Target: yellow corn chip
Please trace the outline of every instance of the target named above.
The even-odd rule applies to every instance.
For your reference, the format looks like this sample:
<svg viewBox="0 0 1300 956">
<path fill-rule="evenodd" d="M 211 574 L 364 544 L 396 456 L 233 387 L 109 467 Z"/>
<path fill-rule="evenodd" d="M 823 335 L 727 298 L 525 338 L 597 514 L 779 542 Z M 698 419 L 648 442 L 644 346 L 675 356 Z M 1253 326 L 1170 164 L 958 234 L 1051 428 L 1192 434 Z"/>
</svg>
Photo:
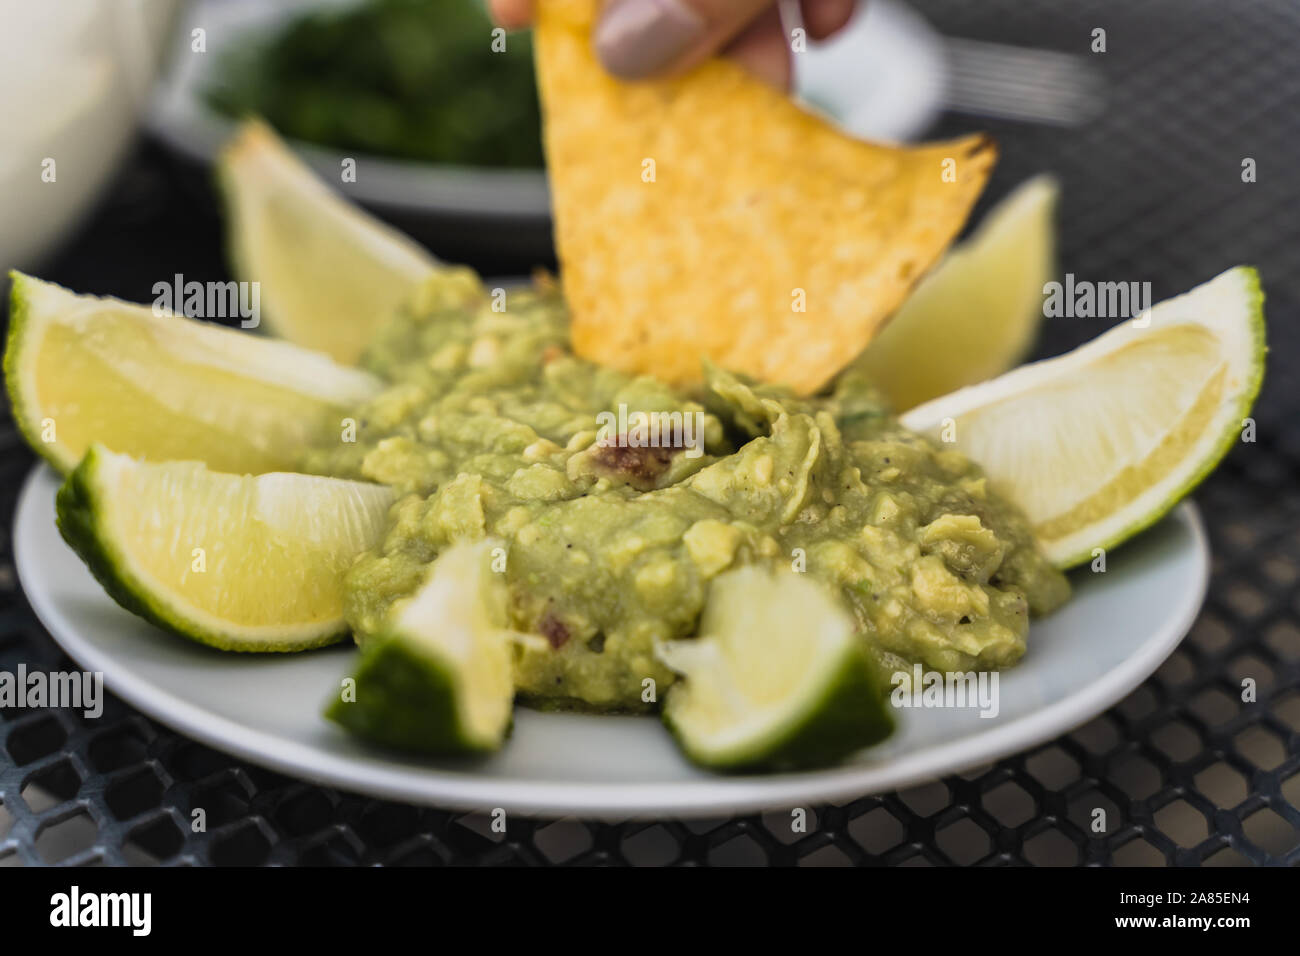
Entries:
<svg viewBox="0 0 1300 956">
<path fill-rule="evenodd" d="M 847 136 L 726 60 L 712 60 L 680 78 L 632 85 L 611 78 L 595 59 L 590 38 L 597 0 L 541 0 L 535 40 L 562 282 L 573 317 L 575 351 L 597 362 L 682 383 L 700 379 L 702 355 L 731 370 L 813 392 L 857 355 L 957 234 L 986 182 L 997 152 L 984 135 L 906 148 L 865 143 Z"/>
</svg>

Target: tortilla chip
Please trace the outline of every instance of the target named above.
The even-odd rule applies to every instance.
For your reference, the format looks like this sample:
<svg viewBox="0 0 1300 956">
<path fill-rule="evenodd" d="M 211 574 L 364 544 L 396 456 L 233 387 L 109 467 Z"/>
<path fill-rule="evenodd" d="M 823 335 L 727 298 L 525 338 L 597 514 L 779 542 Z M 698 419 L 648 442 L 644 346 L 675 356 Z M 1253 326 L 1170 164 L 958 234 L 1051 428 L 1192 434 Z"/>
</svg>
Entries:
<svg viewBox="0 0 1300 956">
<path fill-rule="evenodd" d="M 597 0 L 541 0 L 535 40 L 562 283 L 573 315 L 573 344 L 579 355 L 632 373 L 647 372 L 677 384 L 700 380 L 702 355 L 730 370 L 789 385 L 803 393 L 815 391 L 857 355 L 958 233 L 989 176 L 997 151 L 985 135 L 906 148 L 872 144 L 850 138 L 726 60 L 711 60 L 683 77 L 649 83 L 623 83 L 607 75 L 594 55 L 590 36 Z"/>
</svg>

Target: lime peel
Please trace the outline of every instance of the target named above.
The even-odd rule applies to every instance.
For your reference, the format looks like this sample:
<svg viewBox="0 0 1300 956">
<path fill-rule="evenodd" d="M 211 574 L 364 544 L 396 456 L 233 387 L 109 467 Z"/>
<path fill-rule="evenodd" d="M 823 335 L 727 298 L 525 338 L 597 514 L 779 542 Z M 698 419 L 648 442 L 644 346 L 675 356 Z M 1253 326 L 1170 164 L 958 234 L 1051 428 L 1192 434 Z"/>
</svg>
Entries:
<svg viewBox="0 0 1300 956">
<path fill-rule="evenodd" d="M 1120 544 L 1159 520 L 1204 479 L 1230 450 L 1244 426 L 1262 384 L 1266 351 L 1263 294 L 1256 269 L 1240 265 L 1184 294 L 1158 304 L 1066 355 L 1021 367 L 994 380 L 959 390 L 911 410 L 900 418 L 906 427 L 941 441 L 946 437 L 984 468 L 992 485 L 1026 512 L 1047 555 L 1062 569 L 1082 563 Z"/>
<path fill-rule="evenodd" d="M 264 472 L 294 467 L 307 447 L 340 426 L 341 417 L 383 389 L 383 382 L 367 372 L 338 365 L 323 354 L 182 316 L 157 314 L 150 308 L 111 298 L 77 294 L 48 282 L 15 272 L 12 276 L 11 319 L 4 361 L 5 379 L 18 428 L 32 448 L 63 473 L 74 467 L 92 442 L 151 460 L 201 459 L 220 471 Z"/>
<path fill-rule="evenodd" d="M 217 165 L 217 177 L 228 223 L 228 251 L 235 273 L 243 280 L 260 282 L 267 330 L 288 340 L 326 352 L 340 362 L 355 364 L 384 322 L 440 264 L 417 243 L 348 202 L 314 175 L 262 120 L 248 120 L 222 152 Z"/>
<path fill-rule="evenodd" d="M 296 652 L 337 642 L 349 631 L 343 616 L 342 575 L 357 553 L 375 544 L 385 529 L 393 492 L 380 485 L 280 472 L 253 477 L 210 472 L 199 462 L 144 463 L 93 444 L 80 465 L 67 477 L 56 498 L 59 532 L 114 599 L 126 609 L 172 633 L 225 651 Z"/>
<path fill-rule="evenodd" d="M 512 669 L 514 647 L 506 623 L 506 595 L 503 577 L 490 568 L 495 541 L 455 544 L 435 559 L 416 593 L 394 604 L 378 633 L 367 637 L 352 679 L 355 693 L 350 699 L 342 693 L 328 704 L 325 715 L 353 733 L 394 749 L 428 754 L 485 753 L 498 749 L 511 729 L 514 688 Z"/>
<path fill-rule="evenodd" d="M 993 378 L 1022 361 L 1030 349 L 1043 318 L 1042 289 L 1055 272 L 1054 214 L 1060 190 L 1056 179 L 1042 174 L 1022 184 L 987 213 L 971 237 L 955 247 L 917 286 L 850 369 L 864 373 L 888 397 L 895 409 L 904 410 L 961 387 Z"/>
<path fill-rule="evenodd" d="M 712 769 L 733 771 L 787 769 L 827 765 L 888 736 L 894 725 L 865 641 L 855 632 L 851 618 L 818 586 L 797 573 L 772 574 L 754 566 L 721 574 L 713 583 L 698 638 L 660 643 L 655 652 L 662 662 L 684 678 L 670 688 L 663 712 L 664 721 L 691 760 Z"/>
</svg>

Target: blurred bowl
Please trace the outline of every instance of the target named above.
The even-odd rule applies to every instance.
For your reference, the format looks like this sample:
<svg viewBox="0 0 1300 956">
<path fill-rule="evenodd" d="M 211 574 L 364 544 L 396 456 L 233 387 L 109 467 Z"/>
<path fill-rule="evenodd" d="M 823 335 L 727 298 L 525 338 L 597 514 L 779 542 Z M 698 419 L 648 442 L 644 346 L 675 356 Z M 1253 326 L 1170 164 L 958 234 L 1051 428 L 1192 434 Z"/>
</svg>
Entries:
<svg viewBox="0 0 1300 956">
<path fill-rule="evenodd" d="M 491 168 L 412 161 L 292 140 L 293 149 L 324 178 L 335 181 L 344 155 L 356 161 L 357 179 L 348 186 L 348 196 L 391 221 L 441 255 L 456 257 L 474 249 L 517 255 L 524 269 L 550 256 L 551 234 L 550 204 L 545 174 L 541 169 Z M 202 164 L 211 164 L 238 124 L 212 107 L 203 93 L 220 74 L 223 50 L 273 34 L 309 11 L 356 6 L 365 0 L 195 0 L 183 22 L 203 25 L 207 32 L 207 55 L 186 55 L 187 30 L 179 30 L 173 41 L 177 48 L 152 100 L 145 122 L 149 131 L 179 155 Z M 455 96 L 456 90 L 430 90 L 430 95 Z"/>
<path fill-rule="evenodd" d="M 56 3 L 34 3 L 29 0 L 0 0 L 0 166 L 0 268 L 30 268 L 66 234 L 99 195 L 129 144 L 148 97 L 179 0 L 60 0 Z"/>
</svg>

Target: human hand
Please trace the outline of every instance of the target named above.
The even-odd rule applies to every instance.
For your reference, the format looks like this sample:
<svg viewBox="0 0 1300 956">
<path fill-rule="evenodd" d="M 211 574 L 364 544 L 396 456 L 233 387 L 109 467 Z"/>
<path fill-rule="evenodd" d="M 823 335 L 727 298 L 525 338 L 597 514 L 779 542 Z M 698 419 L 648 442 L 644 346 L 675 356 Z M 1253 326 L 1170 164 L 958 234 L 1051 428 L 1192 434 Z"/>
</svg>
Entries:
<svg viewBox="0 0 1300 956">
<path fill-rule="evenodd" d="M 721 51 L 766 81 L 782 89 L 789 88 L 791 76 L 790 47 L 775 0 L 607 0 L 593 35 L 596 51 L 607 71 L 626 80 L 680 72 Z M 831 36 L 851 19 L 857 0 L 799 0 L 803 26 L 810 38 L 818 40 Z M 537 0 L 489 0 L 490 13 L 497 22 L 510 30 L 527 26 L 533 19 Z"/>
</svg>

